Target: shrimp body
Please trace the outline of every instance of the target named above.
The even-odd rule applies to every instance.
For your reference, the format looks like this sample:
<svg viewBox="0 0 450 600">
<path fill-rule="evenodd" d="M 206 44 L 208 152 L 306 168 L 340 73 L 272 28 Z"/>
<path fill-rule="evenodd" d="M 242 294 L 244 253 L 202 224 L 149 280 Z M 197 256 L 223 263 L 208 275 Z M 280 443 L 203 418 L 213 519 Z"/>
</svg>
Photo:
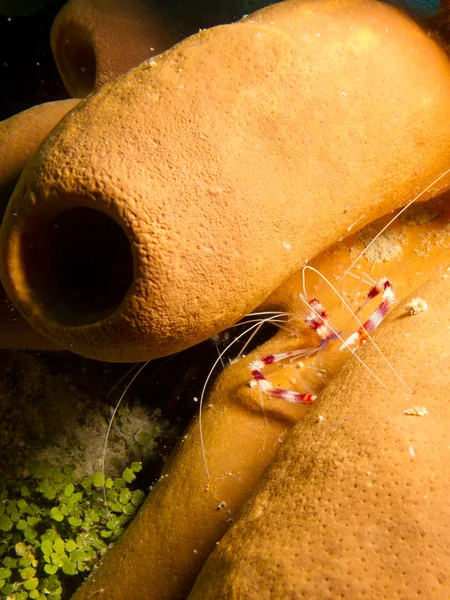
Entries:
<svg viewBox="0 0 450 600">
<path fill-rule="evenodd" d="M 262 393 L 270 397 L 282 399 L 291 403 L 309 404 L 315 401 L 316 395 L 310 392 L 299 392 L 273 386 L 263 373 L 265 367 L 287 359 L 291 359 L 303 357 L 309 357 L 321 351 L 328 345 L 330 341 L 340 339 L 342 343 L 338 351 L 341 351 L 352 346 L 359 347 L 378 327 L 397 300 L 390 280 L 384 276 L 372 285 L 363 301 L 354 314 L 357 318 L 358 313 L 373 299 L 381 294 L 383 299 L 370 317 L 353 333 L 345 340 L 341 337 L 341 333 L 335 330 L 331 325 L 324 307 L 317 299 L 313 298 L 308 302 L 310 310 L 305 319 L 306 325 L 318 335 L 319 344 L 311 348 L 305 348 L 297 350 L 267 355 L 250 363 L 251 385 L 257 385 Z"/>
<path fill-rule="evenodd" d="M 301 393 L 273 386 L 266 378 L 262 372 L 265 365 L 272 364 L 282 359 L 276 357 L 281 355 L 269 355 L 261 359 L 255 360 L 250 364 L 251 373 L 253 380 L 259 387 L 263 393 L 270 397 L 282 399 L 290 403 L 307 404 L 314 402 L 316 396 L 310 393 Z M 288 352 L 282 354 L 289 355 L 293 353 Z"/>
<path fill-rule="evenodd" d="M 382 301 L 367 321 L 340 346 L 340 351 L 351 346 L 359 346 L 366 341 L 369 335 L 373 333 L 383 320 L 397 300 L 391 282 L 386 278 L 381 278 L 369 291 L 365 300 L 358 310 L 358 312 L 372 299 L 381 293 L 382 295 Z"/>
</svg>

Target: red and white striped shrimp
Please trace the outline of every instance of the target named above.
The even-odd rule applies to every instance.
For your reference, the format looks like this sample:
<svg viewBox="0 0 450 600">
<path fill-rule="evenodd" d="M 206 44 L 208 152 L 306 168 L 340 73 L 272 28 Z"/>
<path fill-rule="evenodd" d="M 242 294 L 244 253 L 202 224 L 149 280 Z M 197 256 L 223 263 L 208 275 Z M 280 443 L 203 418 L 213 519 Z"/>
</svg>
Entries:
<svg viewBox="0 0 450 600">
<path fill-rule="evenodd" d="M 392 281 L 384 276 L 375 281 L 371 281 L 371 286 L 359 307 L 354 311 L 342 295 L 326 276 L 313 267 L 305 265 L 302 270 L 303 291 L 300 295 L 301 301 L 311 309 L 305 319 L 305 324 L 312 330 L 316 332 L 318 339 L 317 345 L 313 347 L 267 355 L 252 362 L 250 366 L 251 386 L 258 386 L 261 392 L 270 397 L 282 399 L 292 403 L 308 404 L 314 402 L 317 396 L 309 391 L 296 391 L 278 387 L 273 385 L 263 372 L 265 367 L 285 360 L 310 357 L 322 351 L 332 342 L 339 340 L 341 344 L 338 351 L 350 350 L 358 360 L 362 361 L 355 352 L 360 346 L 368 340 L 373 343 L 390 368 L 409 392 L 409 387 L 398 372 L 377 347 L 371 336 L 388 314 L 397 301 Z M 315 299 L 308 300 L 305 280 L 307 271 L 313 271 L 324 280 L 353 316 L 359 327 L 344 339 L 341 331 L 336 330 L 331 324 L 327 313 L 319 300 Z M 358 255 L 340 279 L 341 283 L 349 274 L 359 278 L 351 272 L 382 234 L 431 188 L 448 174 L 450 168 L 423 190 L 389 220 Z M 359 315 L 368 304 L 381 294 L 381 302 L 367 319 L 363 323 L 359 319 Z M 382 381 L 368 366 L 363 363 L 366 369 L 384 386 Z"/>
<path fill-rule="evenodd" d="M 381 323 L 397 300 L 390 280 L 384 277 L 373 284 L 362 303 L 354 313 L 355 318 L 371 300 L 382 293 L 382 301 L 368 319 L 352 334 L 345 341 L 342 337 L 342 332 L 338 332 L 330 323 L 327 313 L 321 303 L 315 298 L 308 301 L 310 310 L 305 319 L 306 325 L 317 334 L 319 343 L 315 347 L 267 355 L 254 361 L 250 365 L 252 380 L 251 385 L 258 385 L 261 392 L 270 397 L 282 399 L 292 403 L 308 404 L 313 402 L 317 396 L 309 392 L 299 392 L 273 386 L 263 373 L 265 367 L 287 359 L 306 358 L 318 353 L 326 347 L 329 343 L 338 340 L 342 341 L 339 352 L 353 345 L 357 347 L 364 343 Z"/>
<path fill-rule="evenodd" d="M 305 323 L 318 336 L 320 343 L 315 347 L 274 354 L 270 354 L 254 361 L 250 365 L 250 369 L 254 384 L 258 385 L 260 390 L 269 397 L 278 398 L 294 403 L 307 404 L 311 403 L 316 399 L 316 395 L 308 392 L 302 393 L 273 386 L 267 379 L 262 372 L 265 366 L 274 364 L 283 360 L 310 357 L 324 349 L 331 339 L 337 339 L 337 335 L 329 323 L 328 317 L 323 307 L 317 299 L 311 299 L 309 302 L 310 310 L 305 319 Z"/>
<path fill-rule="evenodd" d="M 372 334 L 381 323 L 395 303 L 396 299 L 392 284 L 388 279 L 384 277 L 377 282 L 369 291 L 363 304 L 357 309 L 356 314 L 372 299 L 382 293 L 382 301 L 371 315 L 356 332 L 349 336 L 345 342 L 340 347 L 340 351 L 351 346 L 359 346 L 368 339 L 368 335 Z"/>
<path fill-rule="evenodd" d="M 249 370 L 248 385 L 259 388 L 261 395 L 295 404 L 309 404 L 315 401 L 317 395 L 324 382 L 315 390 L 303 385 L 303 389 L 289 389 L 289 385 L 276 385 L 272 383 L 273 377 L 269 370 L 272 365 L 296 359 L 305 359 L 308 369 L 318 372 L 315 361 L 334 347 L 343 358 L 347 352 L 351 352 L 365 366 L 381 385 L 385 387 L 381 377 L 367 366 L 358 355 L 358 350 L 365 341 L 373 342 L 371 335 L 386 317 L 397 300 L 397 283 L 396 278 L 379 272 L 375 281 L 369 278 L 356 275 L 353 271 L 379 237 L 431 188 L 449 173 L 450 168 L 393 216 L 358 254 L 350 266 L 341 273 L 327 271 L 326 262 L 314 262 L 316 267 L 308 264 L 303 267 L 300 273 L 299 311 L 275 310 L 249 314 L 238 326 L 247 325 L 247 329 L 233 338 L 214 363 L 204 383 L 199 399 L 199 427 L 201 448 L 208 478 L 209 473 L 202 429 L 202 412 L 208 384 L 215 369 L 229 350 L 247 335 L 254 336 L 265 323 L 275 324 L 281 329 L 292 329 L 291 336 L 284 337 L 289 341 L 289 349 L 271 354 L 266 354 L 252 361 Z M 344 328 L 334 326 L 328 314 L 329 298 L 322 305 L 322 291 L 314 289 L 313 293 L 308 293 L 306 281 L 312 274 L 322 280 L 330 291 L 349 312 L 357 324 L 350 333 Z M 336 278 L 340 287 L 350 274 L 360 281 L 366 281 L 369 288 L 355 310 L 336 286 L 332 284 L 332 279 Z M 296 339 L 299 321 L 303 321 L 314 342 L 306 344 L 303 335 L 302 347 L 293 350 L 291 348 Z M 376 308 L 368 318 L 360 319 L 369 303 L 380 296 L 381 300 Z M 381 356 L 404 385 L 406 390 L 410 391 L 405 381 L 379 350 Z M 307 314 L 301 319 L 301 304 L 307 307 Z M 399 297 L 405 296 L 403 288 Z M 107 443 L 105 438 L 105 453 Z"/>
</svg>

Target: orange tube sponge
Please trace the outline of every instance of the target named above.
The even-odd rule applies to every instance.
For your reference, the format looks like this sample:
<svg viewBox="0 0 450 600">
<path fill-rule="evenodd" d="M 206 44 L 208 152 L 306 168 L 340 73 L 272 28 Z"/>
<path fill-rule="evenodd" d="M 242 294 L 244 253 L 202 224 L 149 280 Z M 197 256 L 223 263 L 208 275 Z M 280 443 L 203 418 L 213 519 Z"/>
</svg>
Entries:
<svg viewBox="0 0 450 600">
<path fill-rule="evenodd" d="M 62 117 L 77 104 L 79 100 L 64 100 L 59 102 L 51 102 L 33 107 L 14 116 L 0 123 L 0 220 L 2 218 L 10 197 L 22 171 L 30 157 L 34 154 L 41 142 Z M 2 287 L 0 293 L 0 348 L 46 349 L 56 349 L 58 345 L 34 331 L 8 299 Z"/>
<path fill-rule="evenodd" d="M 76 600 L 88 600 L 101 590 L 112 600 L 130 600 L 137 595 L 143 600 L 185 598 L 204 562 L 234 520 L 292 426 L 308 411 L 308 407 L 263 396 L 251 384 L 250 362 L 268 355 L 318 345 L 317 335 L 306 328 L 304 321 L 305 311 L 298 295 L 303 286 L 301 272 L 287 282 L 266 301 L 266 308 L 286 310 L 290 317 L 274 338 L 244 358 L 230 365 L 219 377 L 201 412 L 202 436 L 199 419 L 195 419 L 167 463 L 163 475 L 154 487 L 138 515 L 119 542 L 104 558 L 102 564 L 75 596 Z M 443 267 L 450 259 L 450 208 L 447 195 L 424 204 L 414 206 L 383 235 L 354 272 L 362 275 L 371 270 L 374 278 L 390 277 L 398 298 L 402 299 L 436 271 L 443 273 Z M 285 389 L 305 391 L 307 387 L 317 394 L 330 381 L 351 354 L 339 351 L 340 343 L 336 340 L 317 356 L 292 362 L 286 361 L 273 365 L 264 372 L 270 382 Z M 312 264 L 334 283 L 343 276 L 355 253 L 362 249 L 368 230 L 350 237 L 316 258 Z M 334 325 L 345 335 L 350 319 L 339 298 L 323 280 L 308 274 L 306 278 L 308 297 L 315 296 L 324 304 Z M 371 286 L 352 276 L 338 287 L 355 309 Z M 384 220 L 369 227 L 371 236 L 385 224 Z M 382 381 L 388 368 L 384 364 L 378 373 Z M 377 301 L 367 307 L 372 313 Z M 384 392 L 381 384 L 377 383 L 379 393 Z M 349 331 L 358 327 L 354 320 Z M 367 367 L 374 367 L 369 359 Z"/>
<path fill-rule="evenodd" d="M 58 127 L 23 174 L 1 229 L 2 280 L 6 290 L 32 326 L 58 343 L 88 357 L 113 361 L 138 361 L 173 353 L 223 330 L 260 303 L 307 260 L 343 236 L 356 221 L 361 226 L 410 199 L 447 169 L 450 146 L 450 64 L 444 52 L 407 16 L 386 4 L 363 0 L 289 1 L 263 9 L 235 24 L 202 31 L 163 54 L 144 63 L 86 100 Z"/>
<path fill-rule="evenodd" d="M 167 49 L 181 39 L 181 32 L 169 22 L 155 2 L 143 2 L 139 0 L 69 0 L 56 17 L 51 30 L 51 46 L 58 69 L 68 92 L 74 97 L 84 97 L 93 90 L 114 79 L 146 59 Z"/>
<path fill-rule="evenodd" d="M 0 154 L 0 209 L 2 218 L 7 204 L 21 173 L 30 157 L 34 154 L 43 140 L 68 111 L 75 107 L 79 100 L 74 99 L 45 103 L 31 108 L 0 122 L 0 146 L 2 150 Z"/>
<path fill-rule="evenodd" d="M 266 0 L 233 0 L 229 2 L 206 0 L 193 0 L 187 5 L 182 2 L 160 2 L 156 0 L 69 0 L 56 17 L 51 32 L 51 46 L 58 69 L 67 89 L 72 96 L 83 97 L 147 59 L 166 50 L 183 38 L 196 32 L 200 29 L 233 21 L 270 3 Z"/>
<path fill-rule="evenodd" d="M 409 384 L 410 391 L 387 369 L 376 350 L 369 344 L 360 350 L 360 357 L 383 376 L 387 389 L 381 393 L 378 384 L 355 359 L 349 360 L 334 380 L 330 383 L 306 417 L 294 428 L 236 522 L 208 559 L 189 598 L 198 599 L 310 597 L 315 598 L 383 598 L 424 596 L 441 600 L 447 599 L 450 570 L 447 531 L 450 525 L 448 447 L 450 381 L 447 367 L 450 350 L 449 267 L 413 294 L 428 303 L 429 309 L 412 317 L 404 303 L 373 336 L 380 348 Z"/>
</svg>

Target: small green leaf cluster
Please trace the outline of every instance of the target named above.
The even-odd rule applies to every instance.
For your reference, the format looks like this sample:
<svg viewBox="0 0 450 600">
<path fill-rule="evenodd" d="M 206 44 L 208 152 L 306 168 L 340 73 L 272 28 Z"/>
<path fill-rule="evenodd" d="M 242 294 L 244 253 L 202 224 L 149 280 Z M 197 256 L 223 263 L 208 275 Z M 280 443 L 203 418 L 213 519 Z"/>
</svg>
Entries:
<svg viewBox="0 0 450 600">
<path fill-rule="evenodd" d="M 131 486 L 142 467 L 141 463 L 132 463 L 119 478 L 105 480 L 100 472 L 77 481 L 73 474 L 74 467 L 65 467 L 60 470 L 46 463 L 36 463 L 30 466 L 31 477 L 13 482 L 0 481 L 0 598 L 11 600 L 61 600 L 65 597 L 64 588 L 71 576 L 77 576 L 80 583 L 98 562 L 110 543 L 118 539 L 146 496 L 142 491 Z M 105 505 L 104 492 L 108 501 Z"/>
</svg>

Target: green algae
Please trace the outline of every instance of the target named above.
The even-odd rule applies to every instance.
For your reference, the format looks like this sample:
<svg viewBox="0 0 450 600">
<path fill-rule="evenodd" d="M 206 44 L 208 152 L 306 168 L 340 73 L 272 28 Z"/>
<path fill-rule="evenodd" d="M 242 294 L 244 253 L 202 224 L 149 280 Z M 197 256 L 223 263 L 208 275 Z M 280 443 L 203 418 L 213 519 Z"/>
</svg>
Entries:
<svg viewBox="0 0 450 600">
<path fill-rule="evenodd" d="M 135 487 L 136 474 L 143 468 L 140 462 L 133 463 L 124 470 L 121 477 L 105 479 L 100 472 L 78 480 L 74 475 L 74 467 L 65 467 L 61 470 L 48 463 L 41 462 L 30 465 L 30 477 L 10 481 L 0 480 L 0 597 L 12 600 L 61 600 L 68 598 L 95 566 L 110 544 L 118 539 L 137 511 L 145 496 L 143 491 Z"/>
</svg>

